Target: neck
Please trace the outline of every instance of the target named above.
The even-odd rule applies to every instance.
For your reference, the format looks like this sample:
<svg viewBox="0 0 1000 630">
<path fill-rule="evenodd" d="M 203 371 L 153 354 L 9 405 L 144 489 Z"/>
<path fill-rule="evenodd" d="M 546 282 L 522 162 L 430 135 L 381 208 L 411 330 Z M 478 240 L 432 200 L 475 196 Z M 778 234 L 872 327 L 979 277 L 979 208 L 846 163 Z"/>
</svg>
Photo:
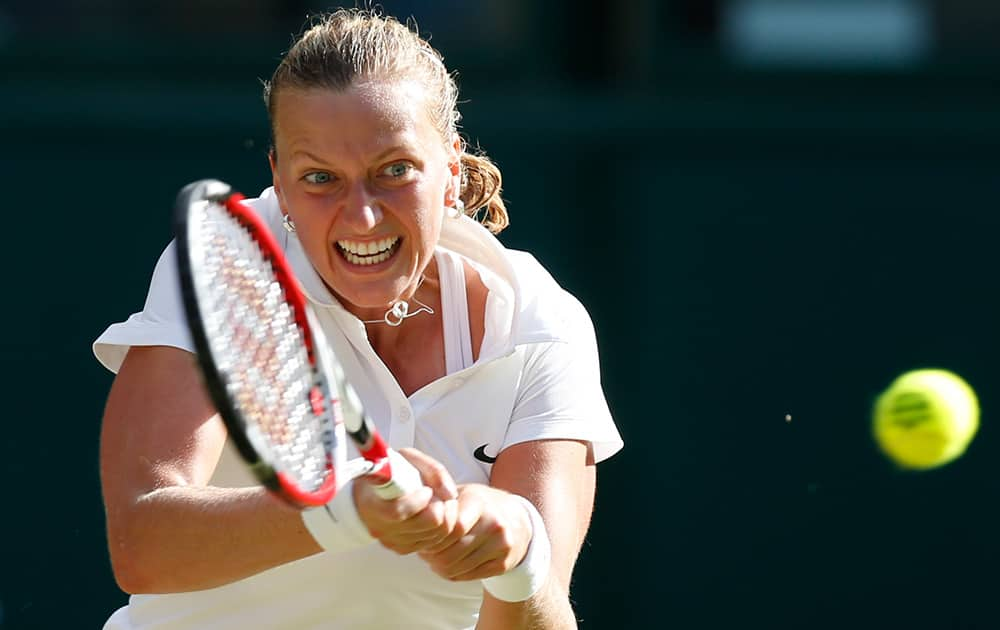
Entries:
<svg viewBox="0 0 1000 630">
<path fill-rule="evenodd" d="M 426 336 L 430 328 L 440 328 L 440 288 L 436 278 L 432 280 L 428 278 L 423 281 L 415 292 L 411 293 L 405 301 L 408 305 L 407 316 L 396 325 L 386 323 L 385 318 L 392 320 L 397 316 L 392 314 L 392 308 L 378 311 L 372 318 L 363 319 L 369 340 L 376 352 L 382 355 L 386 349 L 397 346 L 406 339 Z"/>
<path fill-rule="evenodd" d="M 375 306 L 360 306 L 333 289 L 327 284 L 327 288 L 336 298 L 343 308 L 366 325 L 370 329 L 377 326 L 389 327 L 385 321 L 386 315 L 393 319 L 392 311 L 395 305 L 405 303 L 407 307 L 406 322 L 415 317 L 422 318 L 428 316 L 427 312 L 421 312 L 422 304 L 431 309 L 436 314 L 439 308 L 440 294 L 440 286 L 437 272 L 436 261 L 432 258 L 417 280 L 404 289 L 397 298 L 383 305 Z"/>
<path fill-rule="evenodd" d="M 398 328 L 411 324 L 411 320 L 417 318 L 436 318 L 440 308 L 440 284 L 435 261 L 432 260 L 425 268 L 416 284 L 402 293 L 397 299 L 382 307 L 356 308 L 347 308 L 364 323 L 369 331 L 381 327 Z"/>
</svg>

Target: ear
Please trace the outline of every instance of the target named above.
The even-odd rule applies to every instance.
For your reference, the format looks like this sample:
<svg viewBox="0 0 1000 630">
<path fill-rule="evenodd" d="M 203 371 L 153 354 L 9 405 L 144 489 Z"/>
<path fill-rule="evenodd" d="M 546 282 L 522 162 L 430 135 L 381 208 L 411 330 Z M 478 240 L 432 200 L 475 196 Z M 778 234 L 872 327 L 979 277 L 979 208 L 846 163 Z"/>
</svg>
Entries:
<svg viewBox="0 0 1000 630">
<path fill-rule="evenodd" d="M 279 203 L 279 208 L 284 215 L 288 213 L 280 183 L 277 167 L 277 156 L 273 146 L 268 154 L 268 158 L 272 175 L 272 184 Z"/>
</svg>

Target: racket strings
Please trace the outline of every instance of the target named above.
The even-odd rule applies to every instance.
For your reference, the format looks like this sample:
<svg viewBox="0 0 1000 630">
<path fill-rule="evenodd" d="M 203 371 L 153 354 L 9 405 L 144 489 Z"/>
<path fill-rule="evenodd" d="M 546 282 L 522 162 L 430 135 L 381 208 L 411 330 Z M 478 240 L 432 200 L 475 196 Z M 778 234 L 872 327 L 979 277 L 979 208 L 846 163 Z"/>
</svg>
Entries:
<svg viewBox="0 0 1000 630">
<path fill-rule="evenodd" d="M 292 308 L 285 299 L 283 288 L 277 280 L 270 262 L 262 253 L 252 235 L 234 220 L 222 206 L 210 203 L 205 207 L 201 269 L 205 272 L 202 296 L 208 306 L 203 317 L 219 371 L 225 374 L 230 395 L 247 426 L 247 435 L 255 448 L 269 456 L 277 472 L 287 475 L 302 489 L 316 489 L 326 480 L 331 457 L 323 418 L 315 415 L 311 399 L 317 388 L 317 379 Z"/>
</svg>

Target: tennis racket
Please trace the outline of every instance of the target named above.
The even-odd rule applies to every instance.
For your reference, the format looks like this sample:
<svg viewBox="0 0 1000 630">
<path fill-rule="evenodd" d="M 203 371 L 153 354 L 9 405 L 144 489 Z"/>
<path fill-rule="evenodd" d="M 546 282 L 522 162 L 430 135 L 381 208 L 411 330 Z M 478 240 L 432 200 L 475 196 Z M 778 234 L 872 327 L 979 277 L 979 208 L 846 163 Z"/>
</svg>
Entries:
<svg viewBox="0 0 1000 630">
<path fill-rule="evenodd" d="M 418 471 L 399 454 L 389 449 L 364 411 L 322 331 L 274 235 L 238 193 L 219 180 L 200 180 L 182 188 L 176 201 L 175 218 L 177 260 L 184 307 L 205 386 L 236 447 L 258 479 L 271 490 L 298 508 L 323 505 L 333 498 L 338 488 L 337 473 L 346 474 L 345 429 L 368 464 L 367 474 L 377 479 L 376 493 L 390 500 L 422 486 Z"/>
</svg>

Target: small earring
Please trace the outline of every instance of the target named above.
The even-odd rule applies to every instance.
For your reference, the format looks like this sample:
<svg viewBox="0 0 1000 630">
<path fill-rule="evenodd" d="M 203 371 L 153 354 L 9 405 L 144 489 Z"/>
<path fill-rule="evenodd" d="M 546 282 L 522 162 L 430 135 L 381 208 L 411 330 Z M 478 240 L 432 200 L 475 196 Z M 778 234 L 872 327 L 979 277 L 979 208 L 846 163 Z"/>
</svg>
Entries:
<svg viewBox="0 0 1000 630">
<path fill-rule="evenodd" d="M 292 220 L 288 214 L 283 214 L 282 224 L 285 230 L 289 233 L 296 233 L 296 228 Z"/>
<path fill-rule="evenodd" d="M 463 201 L 459 198 L 455 200 L 452 216 L 454 218 L 459 218 L 465 214 L 465 205 Z"/>
</svg>

